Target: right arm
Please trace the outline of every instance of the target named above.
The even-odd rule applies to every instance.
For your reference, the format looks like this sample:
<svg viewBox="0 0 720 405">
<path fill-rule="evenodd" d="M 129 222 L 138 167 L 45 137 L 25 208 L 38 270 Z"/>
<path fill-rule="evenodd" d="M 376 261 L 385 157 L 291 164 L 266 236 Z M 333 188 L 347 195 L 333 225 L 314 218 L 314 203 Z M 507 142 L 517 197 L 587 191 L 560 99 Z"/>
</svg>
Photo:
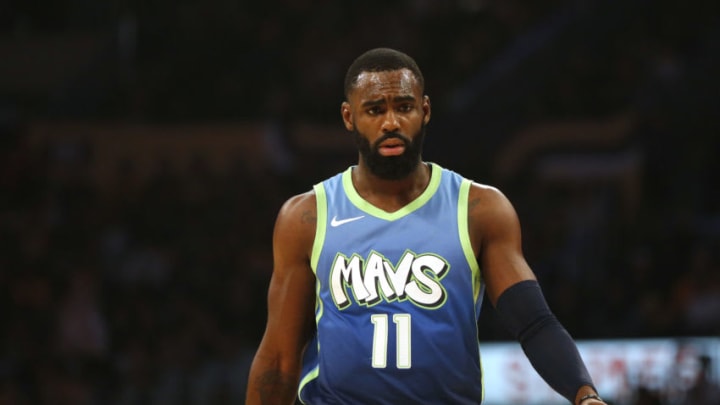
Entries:
<svg viewBox="0 0 720 405">
<path fill-rule="evenodd" d="M 310 266 L 310 259 L 316 224 L 316 200 L 313 191 L 290 198 L 280 210 L 275 225 L 273 236 L 273 272 L 268 291 L 268 315 L 266 329 L 251 366 L 246 397 L 246 405 L 282 404 L 287 405 L 294 403 L 300 375 L 302 354 L 312 334 L 314 326 L 315 284 L 314 275 Z"/>
<path fill-rule="evenodd" d="M 516 211 L 508 199 L 497 189 L 476 184 L 471 189 L 469 198 L 469 224 L 475 251 L 479 259 L 489 299 L 508 328 L 520 342 L 525 353 L 538 374 L 555 390 L 574 404 L 590 405 L 605 403 L 600 400 L 584 396 L 597 393 L 591 378 L 573 340 L 548 307 L 536 278 L 522 253 L 520 224 Z"/>
</svg>

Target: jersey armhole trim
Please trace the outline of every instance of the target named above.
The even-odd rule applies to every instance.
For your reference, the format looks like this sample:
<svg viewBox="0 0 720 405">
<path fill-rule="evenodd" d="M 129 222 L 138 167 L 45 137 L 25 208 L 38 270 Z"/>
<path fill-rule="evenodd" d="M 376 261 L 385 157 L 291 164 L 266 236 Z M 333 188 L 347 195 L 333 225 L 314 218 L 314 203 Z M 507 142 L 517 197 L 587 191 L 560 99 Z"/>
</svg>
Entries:
<svg viewBox="0 0 720 405">
<path fill-rule="evenodd" d="M 310 260 L 310 264 L 313 272 L 317 275 L 316 271 L 322 249 L 326 235 L 327 213 L 327 198 L 325 189 L 322 183 L 319 183 L 313 186 L 316 198 L 316 214 L 317 218 L 316 223 L 316 228 Z"/>
<path fill-rule="evenodd" d="M 326 235 L 327 221 L 327 197 L 325 189 L 321 182 L 313 186 L 316 198 L 316 228 L 310 260 L 310 264 L 313 272 L 317 276 L 317 268 L 321 251 L 323 247 Z M 311 381 L 315 379 L 319 376 L 319 365 L 316 366 L 303 376 L 298 386 L 297 393 L 299 401 L 303 404 L 307 404 L 302 396 L 303 388 Z M 323 309 L 321 305 L 322 301 L 318 300 L 319 305 L 316 304 L 316 325 L 322 316 Z M 316 293 L 319 297 L 320 282 L 316 281 Z M 319 341 L 318 343 L 318 352 L 319 350 Z"/>
<path fill-rule="evenodd" d="M 306 404 L 305 400 L 302 397 L 302 391 L 306 384 L 313 380 L 317 378 L 319 374 L 319 364 L 310 371 L 303 377 L 298 386 L 298 398 L 302 404 Z"/>
<path fill-rule="evenodd" d="M 479 265 L 473 251 L 469 231 L 468 207 L 469 199 L 469 193 L 472 182 L 467 179 L 463 179 L 459 189 L 458 211 L 458 217 L 457 219 L 460 242 L 467 262 L 471 270 L 473 286 L 473 297 L 476 303 L 480 297 L 481 285 L 482 282 Z"/>
</svg>

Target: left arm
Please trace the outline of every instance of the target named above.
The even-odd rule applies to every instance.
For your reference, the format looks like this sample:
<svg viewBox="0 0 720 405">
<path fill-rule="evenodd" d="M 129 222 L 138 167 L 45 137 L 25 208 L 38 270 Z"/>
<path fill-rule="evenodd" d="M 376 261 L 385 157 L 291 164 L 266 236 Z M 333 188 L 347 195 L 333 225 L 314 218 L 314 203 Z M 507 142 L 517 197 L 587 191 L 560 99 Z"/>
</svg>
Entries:
<svg viewBox="0 0 720 405">
<path fill-rule="evenodd" d="M 471 187 L 469 202 L 469 227 L 474 250 L 478 258 L 489 299 L 508 328 L 518 340 L 531 363 L 541 377 L 556 391 L 576 405 L 605 404 L 600 400 L 594 398 L 580 399 L 588 395 L 596 394 L 592 381 L 573 340 L 548 307 L 534 274 L 526 261 L 522 252 L 520 224 L 516 212 L 507 198 L 495 188 L 475 184 Z"/>
</svg>

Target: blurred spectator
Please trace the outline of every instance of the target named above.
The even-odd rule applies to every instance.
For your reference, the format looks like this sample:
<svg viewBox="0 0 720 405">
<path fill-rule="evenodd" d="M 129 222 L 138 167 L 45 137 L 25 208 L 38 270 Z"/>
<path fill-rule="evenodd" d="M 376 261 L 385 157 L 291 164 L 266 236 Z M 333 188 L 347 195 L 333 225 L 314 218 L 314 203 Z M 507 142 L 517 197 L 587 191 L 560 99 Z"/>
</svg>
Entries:
<svg viewBox="0 0 720 405">
<path fill-rule="evenodd" d="M 711 366 L 712 360 L 709 356 L 701 356 L 699 359 L 700 365 L 693 386 L 687 391 L 682 405 L 716 405 L 720 404 L 720 385 L 711 376 L 712 370 Z"/>
</svg>

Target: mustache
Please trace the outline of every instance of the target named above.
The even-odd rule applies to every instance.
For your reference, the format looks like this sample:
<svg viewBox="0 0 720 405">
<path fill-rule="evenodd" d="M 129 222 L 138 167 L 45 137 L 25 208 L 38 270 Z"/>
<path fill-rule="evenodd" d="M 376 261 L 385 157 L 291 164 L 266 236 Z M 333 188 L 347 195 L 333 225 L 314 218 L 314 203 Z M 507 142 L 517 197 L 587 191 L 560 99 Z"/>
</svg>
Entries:
<svg viewBox="0 0 720 405">
<path fill-rule="evenodd" d="M 408 137 L 398 132 L 390 132 L 384 134 L 373 143 L 373 148 L 377 149 L 381 143 L 387 140 L 392 139 L 400 139 L 407 147 L 412 141 Z"/>
</svg>

